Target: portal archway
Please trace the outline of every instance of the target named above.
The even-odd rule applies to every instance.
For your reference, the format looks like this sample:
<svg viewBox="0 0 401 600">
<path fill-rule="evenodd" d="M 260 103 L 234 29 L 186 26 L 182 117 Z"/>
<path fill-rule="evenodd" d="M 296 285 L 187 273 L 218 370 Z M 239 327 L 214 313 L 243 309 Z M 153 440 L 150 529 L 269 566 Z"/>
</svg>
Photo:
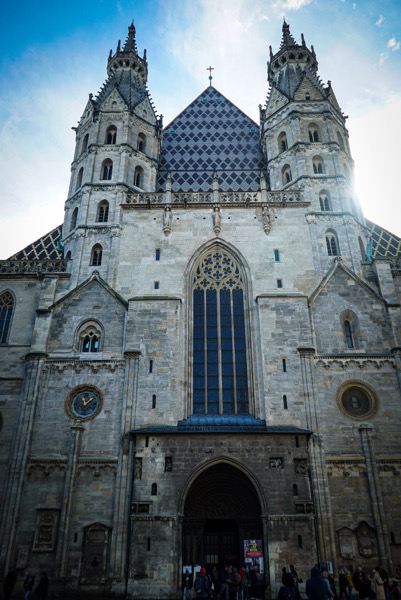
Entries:
<svg viewBox="0 0 401 600">
<path fill-rule="evenodd" d="M 238 567 L 244 563 L 244 541 L 257 540 L 262 552 L 263 534 L 260 502 L 254 484 L 241 470 L 230 464 L 222 462 L 209 467 L 194 480 L 188 492 L 184 507 L 182 557 L 184 565 L 203 565 L 211 568 L 215 565 L 233 564 Z M 261 558 L 254 555 L 254 559 Z"/>
</svg>

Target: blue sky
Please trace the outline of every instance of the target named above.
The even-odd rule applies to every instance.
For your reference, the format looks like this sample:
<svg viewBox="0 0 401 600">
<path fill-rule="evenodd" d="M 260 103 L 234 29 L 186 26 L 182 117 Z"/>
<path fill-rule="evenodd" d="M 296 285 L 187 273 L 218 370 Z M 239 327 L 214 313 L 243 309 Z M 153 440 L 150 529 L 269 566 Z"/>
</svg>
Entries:
<svg viewBox="0 0 401 600">
<path fill-rule="evenodd" d="M 258 120 L 258 104 L 264 104 L 268 89 L 266 70 L 270 44 L 276 52 L 280 43 L 284 15 L 298 43 L 303 32 L 308 46 L 314 45 L 323 82 L 330 80 L 341 107 L 346 115 L 355 167 L 356 190 L 366 217 L 401 236 L 401 193 L 399 183 L 401 135 L 401 9 L 399 0 L 240 0 L 43 0 L 39 3 L 21 0 L 3 6 L 0 39 L 0 260 L 8 257 L 62 222 L 75 143 L 72 127 L 77 124 L 90 93 L 96 94 L 106 78 L 106 65 L 109 49 L 115 50 L 118 39 L 125 40 L 129 24 L 134 18 L 140 55 L 146 47 L 149 66 L 149 89 L 157 110 L 167 124 L 208 85 L 208 65 L 214 66 L 213 85 L 253 119 Z"/>
</svg>

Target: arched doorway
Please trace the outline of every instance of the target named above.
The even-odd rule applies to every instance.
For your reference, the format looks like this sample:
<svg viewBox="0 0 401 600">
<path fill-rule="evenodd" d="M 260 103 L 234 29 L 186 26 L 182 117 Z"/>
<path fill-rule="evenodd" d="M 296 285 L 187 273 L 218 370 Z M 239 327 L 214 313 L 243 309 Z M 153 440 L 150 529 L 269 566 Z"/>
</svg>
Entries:
<svg viewBox="0 0 401 600">
<path fill-rule="evenodd" d="M 239 567 L 244 563 L 244 542 L 251 540 L 257 540 L 261 543 L 263 538 L 262 533 L 261 506 L 254 486 L 248 477 L 239 469 L 227 463 L 219 463 L 204 471 L 192 484 L 187 495 L 184 511 L 182 556 L 184 565 L 202 565 L 209 567 L 216 565 L 232 564 Z"/>
</svg>

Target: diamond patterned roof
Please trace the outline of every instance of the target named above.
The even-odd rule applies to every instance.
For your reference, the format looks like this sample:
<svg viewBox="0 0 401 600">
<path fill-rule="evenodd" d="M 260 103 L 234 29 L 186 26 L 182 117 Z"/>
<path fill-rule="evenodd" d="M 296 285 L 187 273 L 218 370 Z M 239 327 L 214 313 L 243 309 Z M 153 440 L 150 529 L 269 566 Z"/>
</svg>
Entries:
<svg viewBox="0 0 401 600">
<path fill-rule="evenodd" d="M 378 258 L 401 257 L 401 238 L 398 237 L 372 222 L 366 219 L 366 224 L 370 232 L 370 235 L 373 242 L 373 247 L 372 258 Z"/>
<path fill-rule="evenodd" d="M 62 225 L 60 225 L 44 236 L 40 238 L 26 247 L 9 258 L 9 260 L 30 260 L 45 259 L 54 260 L 63 258 L 63 254 L 60 245 L 62 230 Z"/>
<path fill-rule="evenodd" d="M 171 177 L 173 192 L 188 192 L 211 191 L 214 172 L 217 172 L 220 191 L 257 191 L 260 186 L 260 172 L 263 168 L 259 126 L 213 87 L 210 86 L 164 129 L 158 181 L 158 191 L 164 191 L 168 173 Z"/>
</svg>

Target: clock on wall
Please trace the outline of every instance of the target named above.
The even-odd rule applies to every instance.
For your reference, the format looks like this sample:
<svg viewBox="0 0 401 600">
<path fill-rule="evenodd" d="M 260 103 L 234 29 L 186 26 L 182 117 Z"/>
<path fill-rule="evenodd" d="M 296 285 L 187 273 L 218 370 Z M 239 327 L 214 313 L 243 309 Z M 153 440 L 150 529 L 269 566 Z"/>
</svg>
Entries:
<svg viewBox="0 0 401 600">
<path fill-rule="evenodd" d="M 82 386 L 71 391 L 66 401 L 66 405 L 65 406 L 67 413 L 71 418 L 83 420 L 89 419 L 95 417 L 100 411 L 102 407 L 102 399 L 99 391 L 95 388 L 91 386 Z"/>
</svg>

